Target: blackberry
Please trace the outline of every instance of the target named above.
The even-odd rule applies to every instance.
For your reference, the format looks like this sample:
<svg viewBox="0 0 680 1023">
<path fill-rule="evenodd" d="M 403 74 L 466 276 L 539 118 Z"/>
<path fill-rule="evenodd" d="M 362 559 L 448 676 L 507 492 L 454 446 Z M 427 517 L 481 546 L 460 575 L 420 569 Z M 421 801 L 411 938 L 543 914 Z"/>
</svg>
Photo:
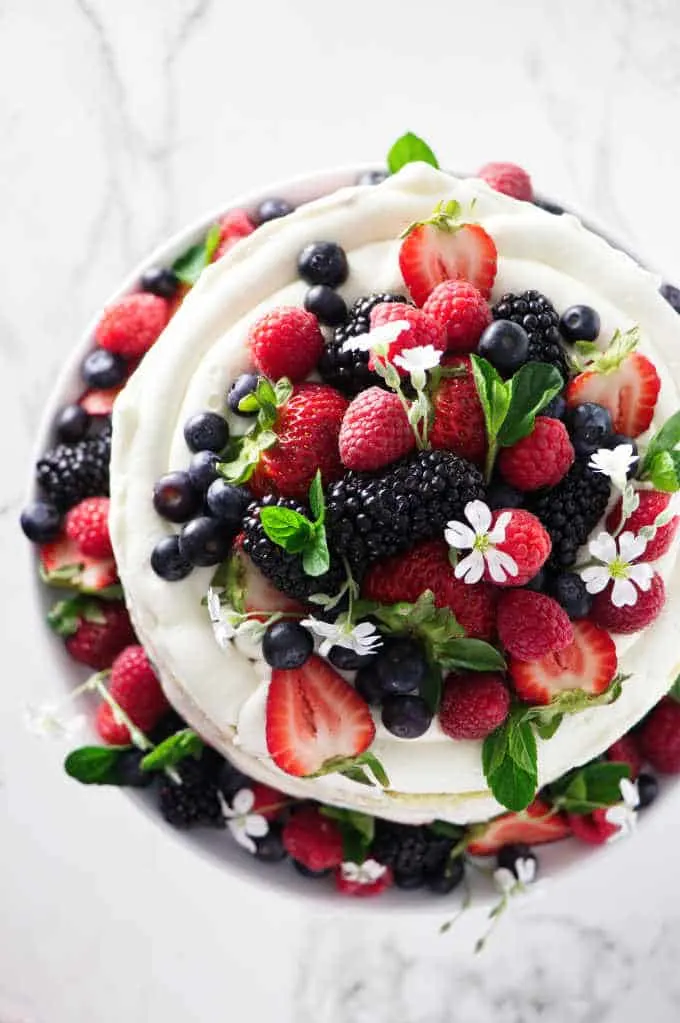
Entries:
<svg viewBox="0 0 680 1023">
<path fill-rule="evenodd" d="M 318 364 L 318 370 L 324 382 L 334 387 L 348 397 L 352 397 L 371 385 L 384 386 L 384 383 L 379 376 L 368 369 L 369 353 L 362 351 L 343 352 L 342 345 L 349 339 L 368 332 L 370 328 L 370 314 L 373 308 L 381 303 L 408 302 L 404 296 L 393 293 L 375 293 L 357 299 L 350 308 L 345 322 L 336 328 L 333 339 L 327 342 L 323 353 Z"/>
<path fill-rule="evenodd" d="M 111 433 L 109 427 L 97 435 L 72 445 L 59 444 L 45 453 L 36 465 L 36 480 L 43 491 L 60 510 L 65 511 L 89 496 L 109 496 L 109 468 L 111 441 Z"/>
<path fill-rule="evenodd" d="M 455 844 L 455 839 L 437 835 L 425 826 L 413 826 L 376 819 L 375 837 L 371 850 L 371 857 L 392 869 L 395 876 L 395 882 L 401 887 L 416 887 L 442 870 Z"/>
<path fill-rule="evenodd" d="M 246 511 L 243 523 L 243 550 L 278 590 L 299 600 L 307 600 L 310 594 L 321 592 L 333 594 L 339 590 L 345 580 L 345 570 L 340 558 L 332 556 L 329 570 L 321 576 L 310 576 L 304 572 L 301 554 L 291 554 L 275 543 L 267 536 L 261 524 L 259 512 L 262 507 L 275 506 L 288 508 L 310 517 L 309 509 L 293 500 L 267 495 L 259 502 L 252 502 Z"/>
<path fill-rule="evenodd" d="M 560 372 L 565 382 L 568 377 L 568 368 L 559 330 L 559 315 L 548 299 L 537 290 L 528 290 L 520 294 L 506 293 L 492 309 L 494 320 L 510 320 L 522 326 L 528 335 L 529 341 L 527 361 L 539 361 L 554 365 Z"/>
<path fill-rule="evenodd" d="M 382 475 L 350 472 L 329 488 L 327 496 L 326 524 L 330 546 L 347 558 L 353 570 L 360 573 L 368 562 L 388 557 L 411 547 L 419 541 L 441 534 L 448 520 L 462 518 L 465 505 L 470 501 L 484 497 L 485 491 L 482 474 L 477 467 L 449 451 L 420 451 L 391 466 Z"/>
<path fill-rule="evenodd" d="M 552 538 L 552 550 L 548 565 L 557 569 L 569 568 L 575 563 L 579 547 L 583 545 L 606 509 L 610 492 L 610 483 L 607 477 L 589 469 L 585 461 L 577 459 L 563 480 L 555 487 L 536 498 L 531 504 L 530 509 L 541 521 Z"/>
<path fill-rule="evenodd" d="M 168 777 L 164 778 L 159 790 L 159 803 L 162 815 L 169 824 L 180 829 L 187 829 L 199 825 L 223 828 L 225 824 L 219 799 L 214 767 L 214 757 L 203 755 L 200 760 L 185 760 L 176 767 L 181 779 L 181 784 L 176 783 Z"/>
</svg>

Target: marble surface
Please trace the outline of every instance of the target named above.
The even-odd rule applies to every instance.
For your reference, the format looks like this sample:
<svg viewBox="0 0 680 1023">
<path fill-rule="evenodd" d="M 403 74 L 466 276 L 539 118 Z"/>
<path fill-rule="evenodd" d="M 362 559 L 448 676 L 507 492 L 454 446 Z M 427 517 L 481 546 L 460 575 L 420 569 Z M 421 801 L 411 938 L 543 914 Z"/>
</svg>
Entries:
<svg viewBox="0 0 680 1023">
<path fill-rule="evenodd" d="M 536 0 L 401 4 L 347 0 L 341 7 L 296 0 L 240 5 L 214 0 L 0 0 L 0 186 L 2 197 L 0 363 L 3 469 L 0 478 L 0 552 L 4 574 L 3 677 L 0 687 L 0 1023 L 159 1023 L 230 1018 L 287 1023 L 535 1023 L 632 1023 L 640 1017 L 670 1023 L 680 1014 L 680 900 L 674 850 L 680 837 L 678 797 L 647 818 L 638 837 L 514 909 L 482 957 L 471 952 L 485 921 L 473 913 L 440 937 L 437 917 L 312 915 L 310 909 L 243 886 L 158 830 L 117 792 L 87 792 L 66 781 L 59 768 L 62 750 L 27 736 L 20 721 L 23 703 L 39 695 L 55 666 L 33 638 L 26 553 L 16 528 L 36 422 L 59 366 L 84 324 L 135 260 L 174 228 L 240 190 L 313 167 L 380 158 L 391 140 L 408 127 L 426 136 L 448 165 L 472 168 L 487 159 L 512 158 L 531 169 L 538 187 L 599 216 L 675 279 L 680 279 L 675 217 L 680 105 L 680 8 L 674 0 Z"/>
</svg>

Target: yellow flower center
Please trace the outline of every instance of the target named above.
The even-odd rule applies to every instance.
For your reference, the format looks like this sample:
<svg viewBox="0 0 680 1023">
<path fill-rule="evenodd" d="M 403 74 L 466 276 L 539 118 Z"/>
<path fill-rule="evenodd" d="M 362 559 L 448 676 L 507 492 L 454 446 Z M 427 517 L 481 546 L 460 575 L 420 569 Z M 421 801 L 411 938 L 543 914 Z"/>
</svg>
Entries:
<svg viewBox="0 0 680 1023">
<path fill-rule="evenodd" d="M 618 557 L 609 563 L 609 573 L 613 579 L 628 579 L 628 572 L 630 565 L 619 557 Z"/>
</svg>

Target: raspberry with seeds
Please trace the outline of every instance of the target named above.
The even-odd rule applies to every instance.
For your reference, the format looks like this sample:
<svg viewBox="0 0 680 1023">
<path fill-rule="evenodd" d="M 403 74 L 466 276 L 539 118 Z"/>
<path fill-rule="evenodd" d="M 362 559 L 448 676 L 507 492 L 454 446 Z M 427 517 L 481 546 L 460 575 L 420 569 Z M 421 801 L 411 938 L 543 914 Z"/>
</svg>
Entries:
<svg viewBox="0 0 680 1023">
<path fill-rule="evenodd" d="M 344 465 L 349 469 L 361 471 L 378 469 L 395 461 L 415 448 L 415 436 L 398 395 L 384 390 L 379 387 L 371 387 L 354 398 L 344 416 L 340 430 L 339 443 L 340 456 Z"/>
<path fill-rule="evenodd" d="M 132 645 L 125 648 L 116 658 L 111 668 L 109 683 L 109 694 L 142 732 L 150 732 L 170 708 L 155 671 L 141 645 Z M 108 744 L 125 745 L 131 741 L 127 726 L 116 721 L 111 705 L 103 701 L 99 706 L 96 717 L 96 728 L 101 738 Z"/>
<path fill-rule="evenodd" d="M 508 577 L 504 582 L 495 584 L 501 586 L 523 586 L 533 578 L 546 561 L 551 552 L 551 543 L 550 536 L 537 518 L 531 513 L 523 509 L 500 509 L 494 512 L 492 523 L 492 530 L 502 515 L 509 516 L 505 526 L 505 539 L 495 545 L 497 550 L 505 552 L 511 556 L 517 565 L 518 571 L 517 575 Z M 487 566 L 485 570 L 485 577 L 489 582 L 494 582 Z"/>
<path fill-rule="evenodd" d="M 92 497 L 82 501 L 68 512 L 65 522 L 65 531 L 68 538 L 75 543 L 81 553 L 89 557 L 103 559 L 112 557 L 113 553 L 109 531 L 108 521 L 110 501 L 108 497 Z"/>
<path fill-rule="evenodd" d="M 439 351 L 445 351 L 447 343 L 445 332 L 442 326 L 424 311 L 406 303 L 379 303 L 370 313 L 371 329 L 401 320 L 408 325 L 389 346 L 388 359 L 393 363 L 396 356 L 411 348 L 431 345 Z M 401 366 L 394 366 L 403 377 L 407 374 Z M 369 369 L 374 369 L 374 357 L 369 358 Z"/>
<path fill-rule="evenodd" d="M 527 172 L 518 165 L 510 162 L 489 162 L 479 169 L 476 176 L 484 180 L 492 189 L 517 199 L 527 201 L 533 201 L 533 191 L 531 179 Z"/>
<path fill-rule="evenodd" d="M 638 490 L 639 506 L 626 520 L 625 529 L 637 534 L 642 527 L 652 525 L 657 517 L 666 510 L 671 499 L 671 494 L 652 490 Z M 638 561 L 655 561 L 668 551 L 677 533 L 680 518 L 676 514 L 668 523 L 658 528 L 653 538 L 647 542 L 644 552 L 638 557 Z M 621 521 L 622 500 L 620 498 L 606 517 L 606 529 L 614 535 L 620 528 Z"/>
<path fill-rule="evenodd" d="M 430 294 L 423 307 L 423 312 L 436 321 L 445 331 L 448 351 L 466 353 L 474 351 L 484 330 L 491 323 L 492 317 L 489 306 L 477 288 L 464 280 L 443 281 Z"/>
<path fill-rule="evenodd" d="M 525 661 L 533 661 L 569 646 L 573 639 L 572 625 L 564 609 L 552 598 L 540 593 L 519 589 L 502 594 L 499 602 L 497 625 L 500 640 L 507 651 L 515 658 Z"/>
<path fill-rule="evenodd" d="M 643 758 L 641 754 L 638 741 L 635 735 L 631 733 L 627 733 L 615 742 L 607 749 L 605 754 L 608 760 L 612 762 L 627 764 L 630 769 L 630 775 L 634 780 L 643 768 Z"/>
<path fill-rule="evenodd" d="M 342 834 L 334 821 L 322 815 L 316 807 L 305 806 L 293 814 L 282 830 L 283 845 L 290 856 L 311 871 L 321 871 L 339 866 L 344 860 Z"/>
<path fill-rule="evenodd" d="M 150 349 L 165 328 L 170 316 L 170 306 L 167 300 L 156 295 L 146 292 L 139 292 L 125 296 L 112 304 L 104 312 L 95 331 L 95 342 L 101 347 L 130 359 L 141 357 Z"/>
<path fill-rule="evenodd" d="M 251 326 L 247 340 L 255 367 L 263 374 L 273 380 L 286 376 L 293 382 L 303 381 L 316 366 L 323 351 L 324 342 L 317 319 L 312 313 L 297 307 L 281 306 L 265 314 Z"/>
<path fill-rule="evenodd" d="M 590 844 L 599 845 L 604 844 L 619 830 L 619 826 L 607 821 L 607 808 L 597 808 L 589 814 L 567 814 L 567 819 L 575 837 Z"/>
<path fill-rule="evenodd" d="M 219 240 L 212 262 L 220 258 L 241 239 L 251 234 L 255 229 L 255 225 L 244 209 L 234 209 L 225 214 L 219 221 Z"/>
<path fill-rule="evenodd" d="M 500 674 L 471 672 L 467 674 L 450 674 L 445 681 L 445 686 L 439 713 L 439 722 L 444 733 L 453 739 L 480 740 L 490 734 L 504 722 L 509 712 L 510 704 L 510 694 Z"/>
<path fill-rule="evenodd" d="M 532 491 L 557 485 L 565 476 L 575 460 L 575 454 L 566 427 L 560 420 L 546 417 L 538 416 L 532 432 L 513 445 L 502 449 L 498 458 L 498 466 L 506 481 L 521 491 Z"/>
<path fill-rule="evenodd" d="M 654 621 L 660 613 L 665 603 L 665 586 L 662 578 L 658 573 L 654 573 L 651 579 L 651 584 L 647 590 L 641 590 L 636 586 L 637 599 L 633 605 L 615 606 L 611 599 L 612 585 L 608 585 L 606 589 L 594 597 L 590 617 L 596 624 L 610 632 L 627 634 L 642 630 Z"/>
<path fill-rule="evenodd" d="M 665 774 L 680 773 L 680 703 L 670 696 L 661 700 L 644 721 L 639 737 L 641 752 L 654 769 Z"/>
</svg>

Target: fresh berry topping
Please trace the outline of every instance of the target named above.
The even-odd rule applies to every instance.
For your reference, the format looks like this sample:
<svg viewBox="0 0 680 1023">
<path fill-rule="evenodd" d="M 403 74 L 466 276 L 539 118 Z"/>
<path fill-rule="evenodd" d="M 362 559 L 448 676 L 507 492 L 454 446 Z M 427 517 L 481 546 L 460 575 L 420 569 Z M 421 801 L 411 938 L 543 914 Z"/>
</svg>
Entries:
<svg viewBox="0 0 680 1023">
<path fill-rule="evenodd" d="M 186 522 L 198 512 L 201 506 L 201 496 L 192 485 L 188 472 L 180 471 L 174 471 L 164 475 L 154 484 L 153 493 L 153 501 L 154 507 L 160 516 L 171 522 L 180 523 Z"/>
<path fill-rule="evenodd" d="M 542 593 L 546 591 L 548 584 L 548 573 L 544 565 L 524 586 L 525 589 L 538 593 Z"/>
<path fill-rule="evenodd" d="M 115 563 L 112 557 L 100 559 L 83 554 L 72 540 L 65 537 L 39 547 L 39 555 L 43 580 L 50 585 L 69 588 L 85 593 L 95 593 L 105 589 L 117 582 L 117 572 Z"/>
<path fill-rule="evenodd" d="M 174 299 L 179 289 L 180 283 L 179 279 L 171 269 L 160 267 L 153 267 L 144 272 L 140 280 L 140 287 L 142 291 L 149 292 L 162 298 L 169 300 Z"/>
<path fill-rule="evenodd" d="M 554 365 L 566 380 L 568 376 L 567 364 L 559 330 L 559 317 L 555 309 L 548 299 L 536 290 L 529 290 L 520 294 L 506 293 L 492 309 L 494 320 L 510 320 L 522 326 L 529 337 L 527 361 L 539 361 Z"/>
<path fill-rule="evenodd" d="M 79 404 L 83 411 L 90 417 L 96 417 L 109 416 L 113 409 L 115 401 L 122 389 L 122 385 L 106 389 L 90 389 L 85 392 L 79 400 Z"/>
<path fill-rule="evenodd" d="M 264 315 L 251 326 L 247 341 L 255 367 L 264 375 L 274 380 L 285 376 L 294 382 L 303 380 L 316 366 L 323 351 L 324 341 L 316 318 L 312 313 L 297 307 L 281 306 Z"/>
<path fill-rule="evenodd" d="M 573 642 L 573 629 L 566 613 L 555 600 L 543 594 L 521 589 L 502 593 L 499 603 L 497 622 L 499 637 L 504 647 L 512 657 L 524 661 L 535 661 L 549 654 L 556 654 Z"/>
<path fill-rule="evenodd" d="M 238 611 L 242 610 L 264 620 L 276 612 L 301 612 L 304 608 L 296 599 L 286 595 L 272 584 L 245 552 L 245 538 L 242 533 L 235 541 L 230 560 L 230 576 L 233 581 L 235 599 L 239 604 Z"/>
<path fill-rule="evenodd" d="M 169 317 L 169 306 L 167 300 L 144 291 L 121 298 L 105 310 L 95 331 L 95 340 L 100 347 L 127 358 L 136 358 L 144 355 L 155 342 L 167 324 Z"/>
<path fill-rule="evenodd" d="M 465 874 L 465 859 L 459 855 L 449 859 L 440 867 L 430 873 L 426 879 L 429 890 L 435 894 L 446 895 L 452 891 L 463 881 Z"/>
<path fill-rule="evenodd" d="M 565 398 L 560 394 L 554 396 L 548 404 L 542 409 L 541 414 L 542 416 L 560 420 L 564 420 L 567 408 Z"/>
<path fill-rule="evenodd" d="M 522 167 L 510 162 L 491 162 L 486 164 L 475 175 L 485 181 L 490 187 L 499 192 L 519 200 L 533 201 L 533 190 L 530 176 Z"/>
<path fill-rule="evenodd" d="M 256 860 L 265 863 L 278 863 L 286 859 L 288 855 L 283 844 L 282 835 L 282 828 L 281 824 L 277 822 L 270 825 L 266 835 L 255 839 L 256 849 L 254 856 Z"/>
<path fill-rule="evenodd" d="M 461 457 L 477 464 L 483 464 L 486 455 L 487 438 L 484 414 L 472 373 L 469 356 L 445 358 L 444 365 L 448 368 L 455 368 L 461 375 L 443 377 L 432 395 L 434 418 L 429 437 L 432 448 L 450 450 Z"/>
<path fill-rule="evenodd" d="M 667 282 L 664 282 L 659 289 L 660 293 L 663 297 L 671 306 L 675 311 L 680 313 L 680 289 Z"/>
<path fill-rule="evenodd" d="M 421 737 L 429 729 L 433 716 L 432 711 L 426 701 L 419 696 L 407 695 L 389 695 L 383 700 L 381 717 L 384 727 L 392 734 L 401 739 L 415 739 Z"/>
<path fill-rule="evenodd" d="M 334 327 L 344 323 L 347 318 L 347 307 L 345 301 L 339 293 L 329 286 L 320 284 L 309 288 L 304 299 L 304 308 L 316 317 L 321 324 Z"/>
<path fill-rule="evenodd" d="M 601 447 L 609 447 L 613 431 L 613 427 L 611 414 L 607 408 L 592 402 L 585 402 L 571 408 L 567 414 L 566 420 L 571 434 L 574 447 L 577 456 L 582 457 L 590 456 Z"/>
<path fill-rule="evenodd" d="M 504 376 L 511 375 L 526 362 L 529 354 L 529 338 L 527 332 L 520 324 L 509 319 L 496 319 L 484 331 L 480 338 L 477 350 L 479 355 L 486 359 Z"/>
<path fill-rule="evenodd" d="M 137 642 L 125 605 L 120 601 L 103 601 L 90 598 L 75 597 L 58 603 L 49 611 L 48 622 L 55 632 L 64 638 L 67 651 L 73 659 L 100 671 L 110 667 L 115 657 L 126 647 Z"/>
<path fill-rule="evenodd" d="M 510 706 L 510 695 L 501 675 L 490 673 L 471 673 L 465 674 L 451 674 L 446 678 L 439 714 L 439 722 L 443 732 L 453 739 L 480 740 L 490 734 L 504 722 L 508 714 Z"/>
<path fill-rule="evenodd" d="M 494 479 L 488 486 L 486 499 L 487 503 L 492 510 L 507 509 L 514 509 L 522 507 L 525 501 L 525 495 L 500 479 Z"/>
<path fill-rule="evenodd" d="M 474 351 L 484 330 L 491 322 L 491 314 L 489 306 L 478 290 L 474 286 L 463 280 L 443 281 L 430 294 L 423 307 L 423 311 L 442 327 L 445 333 L 447 350 L 464 353 Z"/>
<path fill-rule="evenodd" d="M 313 654 L 301 668 L 287 670 L 273 669 L 266 705 L 266 738 L 269 754 L 280 769 L 293 776 L 305 776 L 320 770 L 326 761 L 335 757 L 352 757 L 366 750 L 375 737 L 375 728 L 368 706 L 348 683 L 328 663 Z"/>
<path fill-rule="evenodd" d="M 246 489 L 229 483 L 222 478 L 217 478 L 210 486 L 207 491 L 206 500 L 210 514 L 221 521 L 226 527 L 236 531 L 240 530 L 244 514 L 251 500 L 251 496 Z"/>
<path fill-rule="evenodd" d="M 98 559 L 105 559 L 113 556 L 108 524 L 109 508 L 110 502 L 108 497 L 93 497 L 84 500 L 68 512 L 65 521 L 65 529 L 66 535 L 76 546 L 83 555 Z"/>
<path fill-rule="evenodd" d="M 108 496 L 109 488 L 110 431 L 72 445 L 60 444 L 45 453 L 36 465 L 36 480 L 48 499 L 62 511 L 74 506 L 87 496 Z"/>
<path fill-rule="evenodd" d="M 219 478 L 218 466 L 221 460 L 220 456 L 216 452 L 204 450 L 193 455 L 188 468 L 188 474 L 192 485 L 200 494 L 205 494 L 212 483 Z"/>
<path fill-rule="evenodd" d="M 655 776 L 646 772 L 641 772 L 636 781 L 639 801 L 638 809 L 644 809 L 653 803 L 659 794 L 659 783 Z"/>
<path fill-rule="evenodd" d="M 363 699 L 371 706 L 377 706 L 381 704 L 383 696 L 381 683 L 375 670 L 375 666 L 373 664 L 360 667 L 357 672 L 354 682 L 356 690 Z"/>
<path fill-rule="evenodd" d="M 307 282 L 312 285 L 326 285 L 332 287 L 336 287 L 344 283 L 347 278 L 349 271 L 347 257 L 343 249 L 337 244 L 333 242 L 313 242 L 306 246 L 299 255 L 297 265 L 299 275 Z"/>
<path fill-rule="evenodd" d="M 191 452 L 206 451 L 220 452 L 226 445 L 229 438 L 229 429 L 226 420 L 219 414 L 207 411 L 197 413 L 190 417 L 184 425 L 184 438 Z"/>
<path fill-rule="evenodd" d="M 142 646 L 132 644 L 118 654 L 112 665 L 108 688 L 111 696 L 138 728 L 143 732 L 148 733 L 170 708 L 155 672 Z M 97 712 L 96 725 L 98 733 L 105 742 L 123 746 L 131 741 L 127 726 L 116 722 L 113 710 L 108 703 L 102 702 Z"/>
<path fill-rule="evenodd" d="M 369 664 L 373 664 L 376 652 L 365 654 L 360 654 L 349 648 L 338 645 L 333 645 L 328 652 L 328 659 L 332 665 L 342 671 L 357 671 L 361 668 Z"/>
<path fill-rule="evenodd" d="M 639 506 L 625 521 L 625 529 L 636 534 L 645 526 L 651 526 L 656 518 L 666 510 L 671 498 L 671 494 L 650 490 L 638 490 Z M 638 556 L 637 561 L 655 561 L 669 550 L 676 535 L 680 519 L 676 514 L 667 524 L 658 528 L 653 538 L 648 540 L 644 552 Z M 622 501 L 620 498 L 606 517 L 606 529 L 613 534 L 617 533 L 621 526 Z"/>
<path fill-rule="evenodd" d="M 584 544 L 604 513 L 609 499 L 610 481 L 605 475 L 591 470 L 585 462 L 577 459 L 563 480 L 552 490 L 533 499 L 531 503 L 532 511 L 544 525 L 552 542 L 550 565 L 557 569 L 570 568 L 575 562 L 579 548 Z"/>
<path fill-rule="evenodd" d="M 193 566 L 202 567 L 217 565 L 226 558 L 236 531 L 228 528 L 224 523 L 207 516 L 200 516 L 189 521 L 182 529 L 179 539 L 179 550 L 183 557 Z"/>
<path fill-rule="evenodd" d="M 278 621 L 269 625 L 265 631 L 262 641 L 262 655 L 264 659 L 272 668 L 281 669 L 293 669 L 301 667 L 308 659 L 314 650 L 314 641 L 310 632 L 297 622 Z"/>
<path fill-rule="evenodd" d="M 318 370 L 323 380 L 347 396 L 351 397 L 373 384 L 384 386 L 379 376 L 369 370 L 368 365 L 370 352 L 361 350 L 343 351 L 343 345 L 347 340 L 368 332 L 371 328 L 370 317 L 371 310 L 381 303 L 397 302 L 402 303 L 406 301 L 402 295 L 390 293 L 376 293 L 357 299 L 350 308 L 345 322 L 336 328 L 333 339 L 327 342 L 318 364 Z"/>
<path fill-rule="evenodd" d="M 213 261 L 220 258 L 240 240 L 250 235 L 255 229 L 255 225 L 244 209 L 234 209 L 225 214 L 219 221 L 219 241 L 213 257 Z"/>
<path fill-rule="evenodd" d="M 166 581 L 172 582 L 182 580 L 189 575 L 193 567 L 180 551 L 179 536 L 172 535 L 164 537 L 157 542 L 152 550 L 150 558 L 150 565 L 155 574 Z"/>
<path fill-rule="evenodd" d="M 607 749 L 605 754 L 607 759 L 612 762 L 627 764 L 630 769 L 630 775 L 634 780 L 639 774 L 643 765 L 643 758 L 640 749 L 638 740 L 635 734 L 629 732 L 616 741 Z"/>
<path fill-rule="evenodd" d="M 271 197 L 264 200 L 258 207 L 255 215 L 255 219 L 258 225 L 260 225 L 271 220 L 278 219 L 291 213 L 294 209 L 293 205 L 285 199 L 276 197 Z"/>
<path fill-rule="evenodd" d="M 575 305 L 568 308 L 561 317 L 559 325 L 562 336 L 570 342 L 583 341 L 595 342 L 600 332 L 601 326 L 600 316 L 595 309 L 586 305 Z"/>
<path fill-rule="evenodd" d="M 502 846 L 498 853 L 496 859 L 497 868 L 509 870 L 515 877 L 519 878 L 521 874 L 520 864 L 530 862 L 531 878 L 535 877 L 538 869 L 538 859 L 529 846 L 525 843 L 513 843 Z"/>
<path fill-rule="evenodd" d="M 494 512 L 492 520 L 492 529 L 495 527 L 501 515 L 510 516 L 505 521 L 505 539 L 495 544 L 496 549 L 510 555 L 514 560 L 518 570 L 516 575 L 509 575 L 503 584 L 492 579 L 488 563 L 485 568 L 485 580 L 504 586 L 522 586 L 532 579 L 547 560 L 551 549 L 550 538 L 538 519 L 531 513 L 523 509 L 507 509 Z"/>
<path fill-rule="evenodd" d="M 559 216 L 565 213 L 564 207 L 555 202 L 547 199 L 535 197 L 533 200 L 534 205 L 553 215 Z"/>
<path fill-rule="evenodd" d="M 395 881 L 400 888 L 415 888 L 439 878 L 449 865 L 458 862 L 450 859 L 455 843 L 455 839 L 439 834 L 425 826 L 414 826 L 396 823 L 375 818 L 375 836 L 370 855 L 374 859 L 387 866 L 394 872 Z M 455 874 L 459 873 L 458 867 L 454 867 Z"/>
<path fill-rule="evenodd" d="M 141 764 L 146 752 L 133 747 L 119 752 L 116 758 L 115 767 L 115 775 L 116 783 L 124 787 L 141 788 L 147 788 L 155 782 L 155 772 L 141 769 Z"/>
<path fill-rule="evenodd" d="M 61 530 L 61 516 L 55 505 L 45 501 L 37 500 L 31 502 L 22 510 L 20 518 L 20 526 L 25 535 L 31 542 L 41 544 L 51 542 L 57 538 Z"/>
<path fill-rule="evenodd" d="M 473 856 L 497 855 L 504 846 L 520 843 L 532 846 L 556 841 L 567 837 L 570 833 L 569 825 L 561 814 L 552 812 L 550 806 L 536 799 L 528 808 L 520 813 L 508 813 L 494 819 L 487 824 L 479 826 L 480 834 L 469 843 L 467 850 Z"/>
<path fill-rule="evenodd" d="M 326 870 L 340 865 L 343 860 L 343 846 L 342 835 L 337 824 L 313 806 L 303 806 L 294 813 L 284 827 L 282 836 L 284 847 L 293 860 L 314 872 Z"/>
<path fill-rule="evenodd" d="M 571 644 L 538 660 L 530 661 L 511 658 L 508 669 L 518 696 L 524 701 L 533 704 L 548 704 L 553 697 L 566 690 L 581 690 L 592 695 L 602 693 L 608 688 L 616 673 L 617 665 L 616 647 L 610 634 L 586 619 L 572 622 L 573 638 Z"/>
<path fill-rule="evenodd" d="M 401 303 L 386 303 L 375 306 L 370 315 L 371 328 L 376 328 L 389 323 L 402 322 L 408 325 L 389 346 L 388 360 L 394 364 L 395 357 L 410 348 L 431 345 L 440 352 L 446 349 L 446 338 L 443 327 L 422 310 L 403 302 Z M 369 356 L 369 369 L 374 369 L 374 356 Z M 397 365 L 395 367 L 402 376 L 406 374 L 406 370 Z"/>
<path fill-rule="evenodd" d="M 207 757 L 205 751 L 200 761 L 189 758 L 185 759 L 176 767 L 180 780 L 175 780 L 166 775 L 162 780 L 158 793 L 160 809 L 164 818 L 171 826 L 184 830 L 196 826 L 224 828 L 225 822 L 214 777 L 214 771 L 211 758 Z"/>
<path fill-rule="evenodd" d="M 595 363 L 595 367 L 579 374 L 569 382 L 566 393 L 567 404 L 572 408 L 587 402 L 598 404 L 608 409 L 611 414 L 614 432 L 635 438 L 648 429 L 652 421 L 660 387 L 660 379 L 654 366 L 648 358 L 635 351 L 628 350 L 624 355 L 610 358 L 605 352 Z"/>
<path fill-rule="evenodd" d="M 655 770 L 663 774 L 674 774 L 680 772 L 680 704 L 673 697 L 665 697 L 650 713 L 644 721 L 638 737 L 642 754 Z"/>
<path fill-rule="evenodd" d="M 289 803 L 289 797 L 280 791 L 258 782 L 248 781 L 248 788 L 252 792 L 254 801 L 252 807 L 252 812 L 260 814 L 269 821 L 273 821 Z"/>
<path fill-rule="evenodd" d="M 484 299 L 488 299 L 496 275 L 497 263 L 497 251 L 494 241 L 480 225 L 468 223 L 453 227 L 449 218 L 444 217 L 439 223 L 425 223 L 416 225 L 403 240 L 399 254 L 399 263 L 403 278 L 413 299 L 421 307 L 437 285 L 448 280 L 464 280 L 476 287 Z"/>
<path fill-rule="evenodd" d="M 531 491 L 554 486 L 562 480 L 574 462 L 575 454 L 566 428 L 560 420 L 537 416 L 532 433 L 510 446 L 502 449 L 498 459 L 499 468 L 506 481 L 518 489 L 524 491 Z"/>
<path fill-rule="evenodd" d="M 580 575 L 570 572 L 566 572 L 556 575 L 549 583 L 549 589 L 550 593 L 564 609 L 570 619 L 580 619 L 588 616 L 592 606 L 592 595 L 588 593 L 584 582 Z"/>
<path fill-rule="evenodd" d="M 373 861 L 369 861 L 361 865 L 352 864 L 342 865 L 335 870 L 335 878 L 336 888 L 341 894 L 358 897 L 368 897 L 378 895 L 388 889 L 393 883 L 394 878 L 390 869 Z"/>
<path fill-rule="evenodd" d="M 415 436 L 398 395 L 376 387 L 371 387 L 354 398 L 344 415 L 339 436 L 339 449 L 342 462 L 347 468 L 362 471 L 379 469 L 397 460 L 411 451 L 415 446 Z"/>
<path fill-rule="evenodd" d="M 90 388 L 101 389 L 115 388 L 123 382 L 127 374 L 127 365 L 122 356 L 102 348 L 94 348 L 86 356 L 81 366 L 81 377 L 86 386 Z"/>
<path fill-rule="evenodd" d="M 54 425 L 55 433 L 58 441 L 69 443 L 76 443 L 85 437 L 91 422 L 90 414 L 79 404 L 71 404 L 62 408 L 56 418 Z"/>
<path fill-rule="evenodd" d="M 627 634 L 644 629 L 658 617 L 665 603 L 665 587 L 662 577 L 657 573 L 653 573 L 651 580 L 651 584 L 646 591 L 635 587 L 637 598 L 633 605 L 615 606 L 611 599 L 612 585 L 594 597 L 591 612 L 591 618 L 599 626 L 611 632 Z"/>
<path fill-rule="evenodd" d="M 227 403 L 230 410 L 237 415 L 246 418 L 251 418 L 257 416 L 258 410 L 256 409 L 245 411 L 239 408 L 240 401 L 247 396 L 255 392 L 259 379 L 257 374 L 249 373 L 244 373 L 238 377 L 230 387 L 227 397 Z"/>
<path fill-rule="evenodd" d="M 594 809 L 590 814 L 566 814 L 572 833 L 576 838 L 589 844 L 598 845 L 604 844 L 618 832 L 620 826 L 607 820 L 607 809 L 603 808 Z"/>
<path fill-rule="evenodd" d="M 380 682 L 383 694 L 396 694 L 405 695 L 417 692 L 426 679 L 428 672 L 428 663 L 424 648 L 418 640 L 407 636 L 393 636 L 386 639 L 378 652 L 375 662 L 375 671 Z"/>
</svg>

